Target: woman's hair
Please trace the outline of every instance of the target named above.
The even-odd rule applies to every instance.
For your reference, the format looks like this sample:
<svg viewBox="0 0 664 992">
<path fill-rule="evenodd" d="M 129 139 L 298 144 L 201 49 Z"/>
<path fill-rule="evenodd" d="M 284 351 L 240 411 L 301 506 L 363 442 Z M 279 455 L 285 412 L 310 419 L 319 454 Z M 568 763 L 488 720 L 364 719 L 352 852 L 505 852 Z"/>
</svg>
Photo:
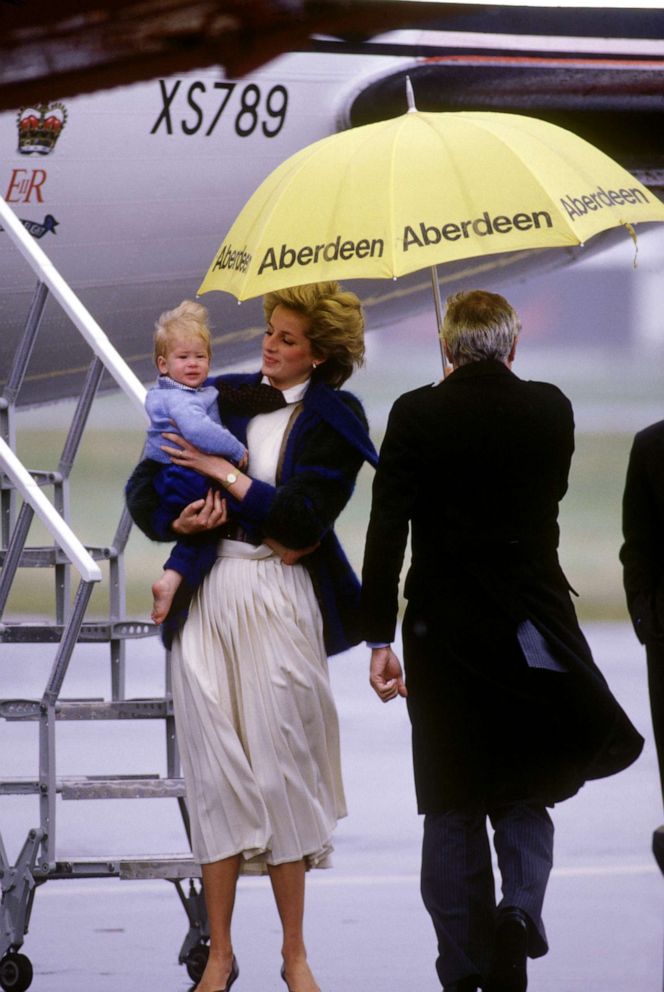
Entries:
<svg viewBox="0 0 664 992">
<path fill-rule="evenodd" d="M 334 388 L 340 387 L 350 376 L 355 368 L 363 364 L 365 351 L 364 342 L 364 317 L 360 301 L 355 293 L 343 290 L 336 281 L 330 281 L 289 288 L 268 293 L 263 297 L 263 306 L 266 322 L 270 321 L 275 308 L 280 305 L 303 315 L 309 319 L 310 325 L 307 335 L 311 345 L 313 357 L 321 362 L 313 371 L 312 378 L 322 380 Z"/>
<path fill-rule="evenodd" d="M 208 311 L 203 305 L 190 300 L 184 300 L 176 308 L 162 313 L 155 324 L 154 341 L 154 357 L 155 363 L 159 357 L 166 357 L 168 352 L 177 340 L 194 338 L 201 340 L 207 350 L 208 358 L 211 358 L 211 333 L 208 321 Z"/>
<path fill-rule="evenodd" d="M 517 313 L 503 296 L 482 290 L 453 293 L 447 300 L 441 334 L 451 361 L 458 366 L 485 359 L 507 360 L 521 329 L 521 324 Z"/>
</svg>

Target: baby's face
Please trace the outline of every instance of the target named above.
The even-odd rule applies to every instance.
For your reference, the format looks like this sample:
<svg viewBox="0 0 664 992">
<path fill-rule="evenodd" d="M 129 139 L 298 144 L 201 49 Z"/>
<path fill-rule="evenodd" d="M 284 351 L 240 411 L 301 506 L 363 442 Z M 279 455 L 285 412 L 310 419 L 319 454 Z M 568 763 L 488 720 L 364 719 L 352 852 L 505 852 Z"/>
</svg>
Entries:
<svg viewBox="0 0 664 992">
<path fill-rule="evenodd" d="M 166 355 L 158 357 L 157 364 L 160 374 L 165 374 L 179 383 L 195 388 L 200 387 L 209 375 L 209 359 L 207 349 L 204 343 L 200 338 L 192 337 L 183 337 L 173 341 Z"/>
</svg>

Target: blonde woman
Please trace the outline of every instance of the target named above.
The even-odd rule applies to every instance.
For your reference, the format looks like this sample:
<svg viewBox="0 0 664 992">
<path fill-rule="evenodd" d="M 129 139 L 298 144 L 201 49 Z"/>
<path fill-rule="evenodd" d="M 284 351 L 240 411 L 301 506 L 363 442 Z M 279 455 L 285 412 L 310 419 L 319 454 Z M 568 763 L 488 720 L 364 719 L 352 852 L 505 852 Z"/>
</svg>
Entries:
<svg viewBox="0 0 664 992">
<path fill-rule="evenodd" d="M 231 939 L 231 923 L 238 873 L 268 872 L 283 927 L 282 976 L 289 992 L 320 992 L 306 955 L 303 931 L 305 872 L 328 864 L 335 824 L 346 812 L 340 769 L 338 720 L 328 678 L 327 657 L 359 641 L 359 584 L 333 531 L 334 522 L 350 497 L 362 462 L 377 462 L 360 401 L 340 388 L 364 358 L 363 315 L 358 298 L 331 281 L 269 294 L 264 301 L 266 326 L 259 374 L 223 376 L 217 381 L 222 419 L 249 451 L 249 471 L 238 470 L 227 458 L 206 455 L 174 434 L 166 434 L 167 451 L 175 465 L 194 470 L 225 489 L 225 499 L 213 489 L 172 521 L 164 522 L 151 482 L 155 463 L 141 462 L 127 486 L 128 503 L 135 520 L 151 538 L 209 533 L 206 544 L 179 544 L 168 564 L 183 575 L 182 587 L 194 591 L 186 620 L 173 616 L 173 683 L 177 728 L 191 818 L 193 854 L 201 863 L 210 928 L 210 954 L 196 992 L 228 992 L 239 973 Z M 259 385 L 280 402 L 271 412 L 253 412 Z M 281 556 L 263 542 L 269 537 L 285 548 Z"/>
</svg>

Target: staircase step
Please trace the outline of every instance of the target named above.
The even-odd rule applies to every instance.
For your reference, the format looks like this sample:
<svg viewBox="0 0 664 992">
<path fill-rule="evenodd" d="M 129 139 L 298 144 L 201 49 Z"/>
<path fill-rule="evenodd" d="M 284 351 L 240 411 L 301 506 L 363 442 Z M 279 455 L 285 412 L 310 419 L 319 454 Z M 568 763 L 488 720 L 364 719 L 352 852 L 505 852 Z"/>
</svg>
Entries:
<svg viewBox="0 0 664 992">
<path fill-rule="evenodd" d="M 96 642 L 108 642 L 112 640 L 127 640 L 155 636 L 159 631 L 159 627 L 151 622 L 143 621 L 101 621 L 97 622 L 87 622 L 82 625 L 78 640 L 83 643 Z M 60 643 L 65 627 L 61 624 L 25 623 L 0 623 L 0 642 L 9 643 Z"/>
<path fill-rule="evenodd" d="M 181 778 L 173 779 L 161 778 L 157 775 L 142 775 L 138 776 L 120 776 L 69 778 L 59 780 L 58 789 L 64 800 L 101 799 L 176 798 L 185 796 L 184 783 Z"/>
<path fill-rule="evenodd" d="M 100 698 L 82 699 L 59 700 L 55 705 L 55 720 L 75 720 L 82 721 L 127 719 L 131 720 L 148 719 L 162 719 L 173 714 L 172 700 L 163 698 L 145 698 L 111 701 Z M 39 719 L 43 712 L 41 701 L 16 699 L 14 700 L 0 700 L 0 717 L 8 721 L 31 721 Z"/>
<path fill-rule="evenodd" d="M 162 778 L 156 774 L 143 774 L 141 775 L 95 776 L 79 777 L 69 776 L 56 779 L 56 792 L 61 794 L 63 800 L 102 799 L 178 798 L 185 796 L 184 783 L 181 778 Z M 10 794 L 15 795 L 41 793 L 41 783 L 33 779 L 16 779 L 0 780 L 0 794 Z"/>
<path fill-rule="evenodd" d="M 172 855 L 174 856 L 134 858 L 122 858 L 120 865 L 120 878 L 128 880 L 146 878 L 162 878 L 170 880 L 192 878 L 201 876 L 201 869 L 199 864 L 193 861 L 191 855 Z"/>
<path fill-rule="evenodd" d="M 40 784 L 38 780 L 30 779 L 9 778 L 0 781 L 0 795 L 23 795 L 40 793 Z"/>
<path fill-rule="evenodd" d="M 19 567 L 26 568 L 44 568 L 62 564 L 69 564 L 70 561 L 65 552 L 57 546 L 48 545 L 41 546 L 24 547 L 20 555 Z M 108 546 L 96 547 L 86 546 L 86 550 L 94 560 L 103 561 L 117 558 L 117 552 L 115 548 Z M 4 562 L 5 549 L 0 549 L 0 564 Z"/>
<path fill-rule="evenodd" d="M 57 861 L 47 873 L 47 878 L 94 878 L 114 876 L 124 880 L 155 879 L 162 879 L 174 881 L 200 877 L 201 873 L 200 865 L 194 862 L 190 854 L 167 854 L 161 855 L 115 856 L 117 855 L 76 858 Z M 40 871 L 36 870 L 35 877 L 39 877 Z"/>
</svg>

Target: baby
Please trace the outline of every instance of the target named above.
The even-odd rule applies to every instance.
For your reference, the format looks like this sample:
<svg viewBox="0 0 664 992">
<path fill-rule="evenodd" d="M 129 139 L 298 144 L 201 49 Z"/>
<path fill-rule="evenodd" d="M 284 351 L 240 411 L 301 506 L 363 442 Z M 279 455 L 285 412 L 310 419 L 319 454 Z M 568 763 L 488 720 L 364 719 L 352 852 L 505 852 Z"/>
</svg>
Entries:
<svg viewBox="0 0 664 992">
<path fill-rule="evenodd" d="M 164 506 L 173 512 L 173 519 L 191 502 L 205 497 L 210 487 L 210 482 L 197 472 L 174 465 L 162 448 L 164 432 L 178 433 L 206 453 L 224 456 L 242 469 L 247 466 L 248 456 L 245 446 L 221 424 L 218 406 L 219 393 L 214 386 L 206 386 L 211 358 L 211 338 L 206 307 L 186 299 L 176 308 L 161 315 L 155 326 L 154 355 L 159 375 L 156 386 L 148 390 L 145 407 L 150 420 L 144 457 L 164 463 L 164 468 L 155 476 L 154 485 Z M 152 620 L 159 625 L 166 618 L 182 577 L 177 572 L 167 569 L 152 587 L 153 601 Z"/>
</svg>

